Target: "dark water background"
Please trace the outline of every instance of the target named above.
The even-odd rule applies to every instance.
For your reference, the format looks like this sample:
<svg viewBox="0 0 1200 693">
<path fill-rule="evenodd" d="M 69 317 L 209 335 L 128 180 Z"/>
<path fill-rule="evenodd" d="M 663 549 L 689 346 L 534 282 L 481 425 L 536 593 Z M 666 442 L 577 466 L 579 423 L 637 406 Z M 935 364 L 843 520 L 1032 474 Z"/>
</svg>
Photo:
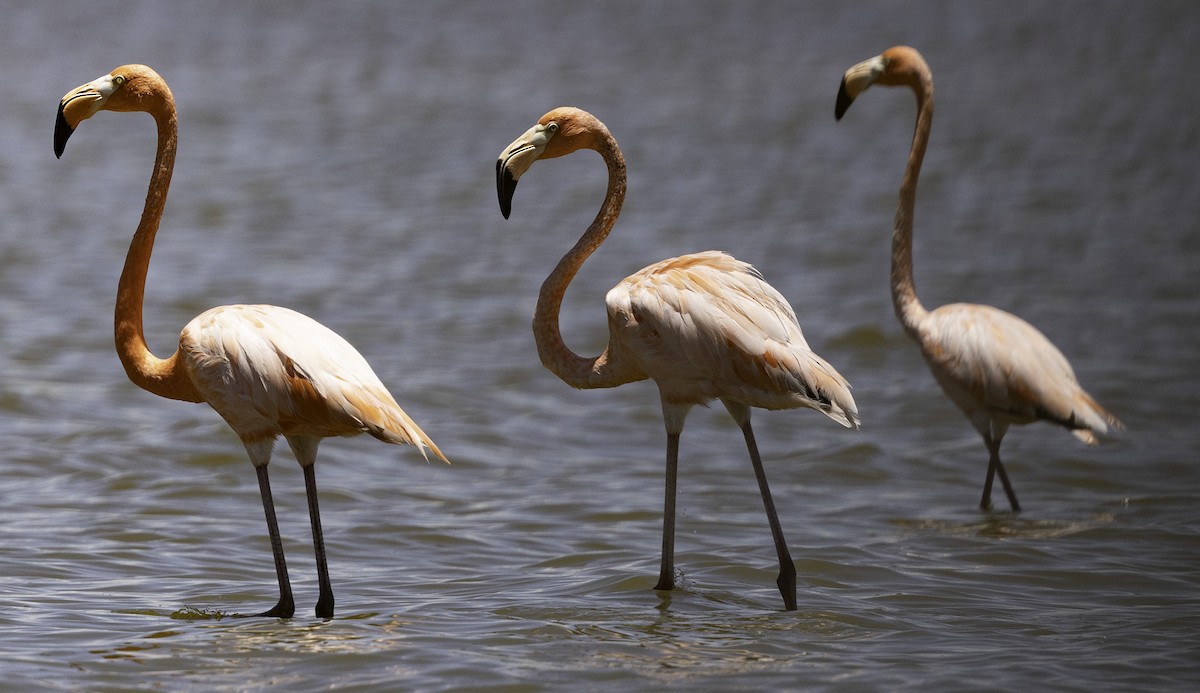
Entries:
<svg viewBox="0 0 1200 693">
<path fill-rule="evenodd" d="M 0 690 L 623 690 L 916 689 L 1185 690 L 1200 680 L 1200 470 L 1197 464 L 1200 163 L 1200 5 L 1190 2 L 602 2 L 0 2 L 0 509 Z M 567 294 L 563 331 L 577 352 L 597 353 L 606 339 L 602 295 L 622 277 L 658 259 L 713 247 L 753 263 L 795 306 L 810 342 L 852 381 L 865 425 L 852 433 L 809 411 L 758 413 L 755 425 L 800 577 L 799 611 L 780 611 L 770 538 L 739 434 L 720 408 L 693 412 L 683 442 L 677 558 L 683 588 L 665 597 L 654 593 L 661 514 L 663 432 L 655 388 L 647 382 L 609 391 L 574 392 L 538 365 L 528 324 L 538 284 L 591 218 L 604 192 L 603 164 L 590 154 L 538 164 L 521 185 L 510 222 L 499 217 L 492 178 L 495 154 L 552 106 L 586 107 L 609 125 L 628 157 L 631 192 L 615 233 Z M 237 439 L 207 407 L 160 400 L 128 383 L 112 351 L 111 298 L 154 155 L 153 123 L 144 115 L 102 114 L 80 128 L 61 162 L 50 152 L 54 110 L 62 93 L 129 61 L 150 64 L 171 83 L 181 115 L 181 153 L 146 293 L 150 348 L 166 355 L 189 318 L 214 304 L 268 302 L 302 310 L 348 337 L 455 464 L 447 468 L 366 438 L 326 442 L 318 469 L 338 612 L 331 622 L 310 616 L 316 594 L 301 476 L 284 448 L 272 474 L 299 610 L 291 621 L 206 617 L 269 607 L 275 585 L 255 479 Z M 917 210 L 916 283 L 927 306 L 963 300 L 999 305 L 1040 326 L 1068 356 L 1086 387 L 1128 424 L 1122 439 L 1093 449 L 1046 425 L 1012 430 L 1004 449 L 1025 513 L 977 511 L 987 455 L 967 421 L 944 399 L 892 315 L 886 284 L 890 223 L 915 111 L 909 92 L 873 89 L 837 124 L 833 102 L 844 69 L 899 42 L 918 46 L 934 69 L 938 107 Z"/>
</svg>

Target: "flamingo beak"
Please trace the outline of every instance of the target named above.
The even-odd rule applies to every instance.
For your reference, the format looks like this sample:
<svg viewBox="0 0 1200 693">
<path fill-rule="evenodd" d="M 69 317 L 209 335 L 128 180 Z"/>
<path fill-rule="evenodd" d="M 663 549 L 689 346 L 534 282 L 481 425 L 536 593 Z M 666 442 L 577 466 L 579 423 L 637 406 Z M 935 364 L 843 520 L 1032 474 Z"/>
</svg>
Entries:
<svg viewBox="0 0 1200 693">
<path fill-rule="evenodd" d="M 498 199 L 502 214 L 505 219 L 509 218 L 511 211 L 511 204 L 512 200 L 518 180 L 507 166 L 507 162 L 503 159 L 499 159 L 496 166 L 497 188 Z"/>
<path fill-rule="evenodd" d="M 835 106 L 835 118 L 840 120 L 856 98 L 860 94 L 879 79 L 887 65 L 886 59 L 882 56 L 877 56 L 868 60 L 858 63 L 846 71 L 840 86 Z"/>
<path fill-rule="evenodd" d="M 54 150 L 56 157 L 60 158 L 70 137 L 79 123 L 94 115 L 102 108 L 115 90 L 124 82 L 124 78 L 114 76 L 109 74 L 70 91 L 61 99 L 57 114 L 54 136 Z"/>
<path fill-rule="evenodd" d="M 57 114 L 54 135 L 54 152 L 57 158 L 61 158 L 66 146 L 66 142 L 74 131 L 74 129 L 68 122 L 65 116 L 65 103 L 60 103 Z"/>
<path fill-rule="evenodd" d="M 552 130 L 541 123 L 531 128 L 504 149 L 499 156 L 496 165 L 498 199 L 502 213 L 505 219 L 509 218 L 511 210 L 511 202 L 518 180 L 544 152 L 549 141 L 557 128 Z"/>
</svg>

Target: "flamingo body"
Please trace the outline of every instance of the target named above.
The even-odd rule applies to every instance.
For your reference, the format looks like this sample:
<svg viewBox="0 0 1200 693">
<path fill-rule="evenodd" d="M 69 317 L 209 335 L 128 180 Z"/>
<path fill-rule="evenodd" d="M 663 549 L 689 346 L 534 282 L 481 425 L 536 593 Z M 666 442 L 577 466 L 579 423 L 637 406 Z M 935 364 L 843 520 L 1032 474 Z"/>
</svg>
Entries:
<svg viewBox="0 0 1200 693">
<path fill-rule="evenodd" d="M 943 306 L 929 313 L 920 333 L 921 350 L 935 378 L 947 395 L 977 427 L 1020 425 L 1043 420 L 1063 426 L 1085 442 L 1096 443 L 1095 433 L 1108 431 L 1108 414 L 1082 389 L 1066 357 L 1034 326 L 1014 315 L 987 305 L 960 303 Z"/>
<path fill-rule="evenodd" d="M 339 335 L 311 318 L 290 309 L 268 305 L 235 305 L 212 308 L 190 321 L 181 332 L 180 347 L 185 369 L 207 403 L 224 418 L 244 442 L 279 436 L 330 437 L 367 433 L 385 442 L 437 449 L 398 405 L 359 352 Z"/>
<path fill-rule="evenodd" d="M 729 400 L 748 406 L 774 410 L 804 407 L 817 409 L 847 427 L 857 425 L 856 410 L 845 379 L 809 348 L 792 307 L 752 266 L 716 250 L 670 258 L 645 268 L 619 283 L 606 296 L 611 343 L 635 362 L 638 368 L 657 384 L 664 400 L 676 404 L 705 404 L 714 399 Z"/>
</svg>

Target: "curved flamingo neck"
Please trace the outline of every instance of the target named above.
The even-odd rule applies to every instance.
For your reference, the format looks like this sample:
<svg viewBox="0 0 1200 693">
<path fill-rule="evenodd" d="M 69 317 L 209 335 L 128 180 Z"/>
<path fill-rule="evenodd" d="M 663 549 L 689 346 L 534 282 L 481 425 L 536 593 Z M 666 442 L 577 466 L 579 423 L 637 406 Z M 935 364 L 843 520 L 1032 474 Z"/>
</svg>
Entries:
<svg viewBox="0 0 1200 693">
<path fill-rule="evenodd" d="M 114 320 L 116 350 L 130 380 L 143 389 L 166 398 L 197 402 L 205 401 L 183 368 L 178 349 L 170 358 L 160 359 L 149 351 L 144 335 L 143 316 L 144 294 L 150 259 L 172 176 L 176 153 L 178 128 L 173 96 L 161 78 L 140 101 L 156 122 L 158 134 L 156 158 L 141 219 L 132 239 L 118 286 Z"/>
<path fill-rule="evenodd" d="M 613 357 L 611 345 L 599 356 L 588 358 L 574 353 L 563 341 L 559 322 L 562 302 L 568 286 L 586 260 L 604 241 L 610 233 L 621 210 L 627 187 L 625 160 L 615 140 L 605 127 L 596 128 L 594 149 L 603 157 L 608 169 L 608 185 L 605 198 L 594 220 L 569 252 L 564 255 L 541 286 L 533 319 L 533 330 L 540 359 L 544 366 L 572 387 L 584 389 L 613 387 L 646 377 L 619 363 Z"/>
<path fill-rule="evenodd" d="M 933 90 L 932 77 L 926 69 L 918 73 L 911 86 L 916 96 L 918 110 L 912 143 L 899 194 L 899 199 L 895 216 L 892 242 L 891 287 L 895 313 L 909 334 L 915 336 L 919 325 L 928 314 L 917 296 L 913 275 L 912 249 L 914 211 L 918 178 L 930 135 L 933 113 Z"/>
</svg>

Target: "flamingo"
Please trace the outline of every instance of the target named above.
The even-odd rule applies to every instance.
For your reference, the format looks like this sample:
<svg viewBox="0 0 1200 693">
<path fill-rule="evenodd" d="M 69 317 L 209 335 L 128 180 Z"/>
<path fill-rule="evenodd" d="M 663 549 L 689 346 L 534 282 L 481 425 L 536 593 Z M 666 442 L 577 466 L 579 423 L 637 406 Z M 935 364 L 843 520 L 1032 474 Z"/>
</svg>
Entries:
<svg viewBox="0 0 1200 693">
<path fill-rule="evenodd" d="M 560 307 L 568 285 L 587 258 L 602 244 L 616 222 L 626 193 L 626 163 L 615 139 L 602 122 L 581 109 L 566 107 L 552 110 L 501 152 L 497 165 L 498 198 L 503 216 L 508 219 L 516 183 L 536 160 L 563 156 L 584 148 L 601 154 L 608 168 L 608 191 L 595 220 L 542 284 L 532 326 L 542 364 L 570 386 L 583 389 L 606 388 L 651 378 L 658 386 L 667 435 L 666 474 L 661 566 L 656 591 L 674 589 L 674 528 L 679 439 L 690 408 L 719 398 L 742 431 L 768 518 L 780 566 L 777 582 L 787 610 L 796 610 L 796 574 L 776 512 L 751 425 L 751 406 L 774 410 L 804 407 L 816 409 L 844 426 L 858 428 L 858 412 L 845 378 L 808 347 L 791 306 L 753 267 L 722 252 L 711 251 L 681 256 L 653 264 L 619 282 L 606 296 L 610 343 L 601 355 L 589 358 L 576 355 L 564 344 L 559 325 Z"/>
<path fill-rule="evenodd" d="M 102 110 L 147 112 L 155 119 L 158 136 L 156 157 L 140 222 L 134 235 L 119 282 L 115 312 L 115 347 L 131 382 L 166 399 L 208 403 L 238 435 L 255 467 L 271 542 L 280 595 L 276 605 L 259 616 L 290 618 L 294 613 L 294 603 L 269 483 L 268 466 L 277 436 L 283 435 L 303 470 L 319 580 L 318 617 L 331 618 L 335 609 L 319 514 L 315 470 L 318 445 L 324 437 L 356 435 L 365 432 L 387 443 L 416 445 L 424 457 L 427 448 L 445 462 L 446 458 L 430 438 L 405 414 L 359 352 L 333 331 L 296 311 L 269 305 L 236 305 L 213 308 L 192 319 L 182 330 L 177 351 L 165 360 L 155 356 L 148 350 L 143 329 L 143 298 L 150 257 L 166 199 L 176 157 L 177 119 L 173 96 L 164 79 L 145 65 L 126 65 L 68 92 L 60 102 L 54 136 L 55 155 L 61 157 L 68 139 L 81 122 Z"/>
<path fill-rule="evenodd" d="M 933 109 L 932 73 L 920 53 L 911 47 L 897 46 L 852 67 L 843 76 L 834 112 L 839 121 L 856 97 L 873 84 L 910 87 L 916 96 L 918 111 L 911 148 L 900 189 L 892 239 L 891 287 L 894 310 L 908 335 L 916 341 L 935 378 L 947 396 L 961 409 L 982 437 L 990 457 L 980 507 L 990 509 L 993 478 L 998 474 L 1013 512 L 1021 509 L 999 455 L 1001 441 L 1010 426 L 1042 421 L 1063 426 L 1083 442 L 1094 445 L 1111 428 L 1120 429 L 1123 425 L 1080 386 L 1067 359 L 1039 330 L 1016 316 L 988 305 L 957 303 L 927 311 L 916 296 L 912 265 L 912 238 L 916 187 L 931 128 Z"/>
</svg>

